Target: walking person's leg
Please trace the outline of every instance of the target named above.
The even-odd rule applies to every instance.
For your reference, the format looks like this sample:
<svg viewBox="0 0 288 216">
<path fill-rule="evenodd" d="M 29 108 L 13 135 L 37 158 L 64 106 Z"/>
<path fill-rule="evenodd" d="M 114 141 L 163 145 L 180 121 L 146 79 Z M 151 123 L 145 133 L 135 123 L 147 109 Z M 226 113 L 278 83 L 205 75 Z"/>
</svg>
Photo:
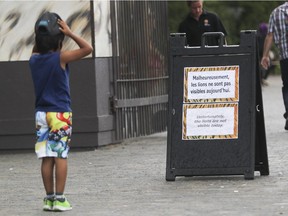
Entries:
<svg viewBox="0 0 288 216">
<path fill-rule="evenodd" d="M 285 59 L 280 61 L 281 72 L 282 84 L 282 93 L 285 109 L 284 118 L 286 119 L 285 130 L 288 130 L 288 59 Z"/>
</svg>

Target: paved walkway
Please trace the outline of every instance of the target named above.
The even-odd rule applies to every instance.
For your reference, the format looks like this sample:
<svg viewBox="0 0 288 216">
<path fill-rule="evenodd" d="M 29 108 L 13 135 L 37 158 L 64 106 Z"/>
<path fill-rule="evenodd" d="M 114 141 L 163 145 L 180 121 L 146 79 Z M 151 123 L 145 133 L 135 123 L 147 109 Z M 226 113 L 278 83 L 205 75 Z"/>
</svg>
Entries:
<svg viewBox="0 0 288 216">
<path fill-rule="evenodd" d="M 255 180 L 245 180 L 243 176 L 201 177 L 178 177 L 175 182 L 165 182 L 166 156 L 166 133 L 162 133 L 151 136 L 130 140 L 121 144 L 104 147 L 96 150 L 78 151 L 72 151 L 69 160 L 69 176 L 67 181 L 66 194 L 73 205 L 73 211 L 63 213 L 43 212 L 41 208 L 44 191 L 40 175 L 40 160 L 37 160 L 33 151 L 19 152 L 0 152 L 0 215 L 19 216 L 63 215 L 90 216 L 175 216 L 219 216 L 259 216 L 288 215 L 288 132 L 284 131 L 283 106 L 282 101 L 280 76 L 271 76 L 268 81 L 270 85 L 263 88 L 264 105 L 270 172 L 270 176 L 260 176 L 256 173 Z"/>
</svg>

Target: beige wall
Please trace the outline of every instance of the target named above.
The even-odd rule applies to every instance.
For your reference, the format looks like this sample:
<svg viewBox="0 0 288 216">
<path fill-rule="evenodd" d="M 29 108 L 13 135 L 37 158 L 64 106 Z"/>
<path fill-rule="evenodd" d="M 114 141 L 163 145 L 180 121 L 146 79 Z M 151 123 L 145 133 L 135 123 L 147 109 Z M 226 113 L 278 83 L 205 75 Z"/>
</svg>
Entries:
<svg viewBox="0 0 288 216">
<path fill-rule="evenodd" d="M 29 59 L 34 42 L 34 24 L 40 14 L 45 10 L 57 13 L 65 20 L 71 24 L 71 28 L 74 32 L 83 37 L 88 41 L 92 42 L 91 37 L 91 28 L 89 24 L 90 14 L 90 1 L 84 0 L 86 1 L 0 1 L 0 61 L 25 61 Z M 107 56 L 111 56 L 111 47 L 110 34 L 111 30 L 109 1 L 98 0 L 93 2 L 94 4 L 95 40 L 95 53 L 97 57 Z M 63 49 L 72 49 L 76 47 L 76 45 L 72 40 L 67 40 L 64 45 Z"/>
<path fill-rule="evenodd" d="M 112 52 L 111 31 L 111 26 L 110 5 L 110 1 L 100 0 L 96 1 L 94 0 L 94 17 L 95 23 L 94 21 L 95 31 L 94 29 L 95 35 L 95 51 L 96 57 L 105 57 L 112 56 Z"/>
</svg>

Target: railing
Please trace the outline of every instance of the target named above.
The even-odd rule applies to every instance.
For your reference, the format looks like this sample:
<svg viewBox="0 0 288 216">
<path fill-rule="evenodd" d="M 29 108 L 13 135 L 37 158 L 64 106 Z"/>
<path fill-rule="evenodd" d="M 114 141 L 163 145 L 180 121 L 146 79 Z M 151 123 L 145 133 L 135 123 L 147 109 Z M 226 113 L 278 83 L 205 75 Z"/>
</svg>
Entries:
<svg viewBox="0 0 288 216">
<path fill-rule="evenodd" d="M 115 113 L 116 127 L 116 139 L 120 140 L 127 138 L 146 135 L 166 130 L 166 121 L 168 84 L 168 46 L 167 1 L 111 1 L 111 12 L 113 55 L 113 86 L 114 96 L 111 101 Z"/>
</svg>

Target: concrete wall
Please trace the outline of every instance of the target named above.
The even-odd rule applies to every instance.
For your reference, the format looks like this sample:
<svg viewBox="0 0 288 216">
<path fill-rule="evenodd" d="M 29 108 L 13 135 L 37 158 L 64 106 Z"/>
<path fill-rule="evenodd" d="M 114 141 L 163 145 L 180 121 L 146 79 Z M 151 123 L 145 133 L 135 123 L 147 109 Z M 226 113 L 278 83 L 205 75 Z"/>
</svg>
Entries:
<svg viewBox="0 0 288 216">
<path fill-rule="evenodd" d="M 70 64 L 71 76 L 70 78 L 73 115 L 73 126 L 72 147 L 94 147 L 107 144 L 114 142 L 113 116 L 110 113 L 109 101 L 110 93 L 109 87 L 110 83 L 109 77 L 111 64 L 111 58 L 89 58 Z M 0 101 L 0 149 L 21 149 L 34 148 L 35 138 L 34 107 L 34 96 L 32 80 L 27 60 L 22 62 L 0 62 L 0 90 L 1 94 Z"/>
<path fill-rule="evenodd" d="M 1 25 L 0 32 L 0 96 L 0 149 L 25 149 L 34 148 L 35 139 L 34 106 L 34 92 L 28 62 L 34 42 L 34 24 L 40 14 L 44 11 L 50 11 L 58 13 L 68 24 L 71 27 L 72 31 L 91 42 L 94 48 L 94 53 L 87 58 L 77 62 L 70 64 L 71 75 L 70 79 L 73 115 L 73 126 L 72 147 L 92 147 L 109 144 L 114 142 L 114 119 L 110 112 L 109 100 L 111 83 L 110 79 L 112 72 L 111 63 L 112 50 L 111 35 L 110 1 L 103 1 L 99 0 L 89 1 L 79 1 L 0 1 L 0 21 Z M 64 49 L 73 49 L 77 48 L 77 44 L 68 38 L 64 42 Z"/>
<path fill-rule="evenodd" d="M 29 73 L 29 67 L 27 62 L 20 62 L 16 63 L 6 62 L 0 62 L 0 66 L 1 70 L 0 75 L 0 90 L 1 94 L 0 99 L 0 149 L 8 149 L 21 148 L 25 145 L 27 149 L 29 144 L 36 139 L 30 136 L 35 129 L 33 112 L 34 108 L 34 98 L 33 87 L 30 74 Z"/>
</svg>

